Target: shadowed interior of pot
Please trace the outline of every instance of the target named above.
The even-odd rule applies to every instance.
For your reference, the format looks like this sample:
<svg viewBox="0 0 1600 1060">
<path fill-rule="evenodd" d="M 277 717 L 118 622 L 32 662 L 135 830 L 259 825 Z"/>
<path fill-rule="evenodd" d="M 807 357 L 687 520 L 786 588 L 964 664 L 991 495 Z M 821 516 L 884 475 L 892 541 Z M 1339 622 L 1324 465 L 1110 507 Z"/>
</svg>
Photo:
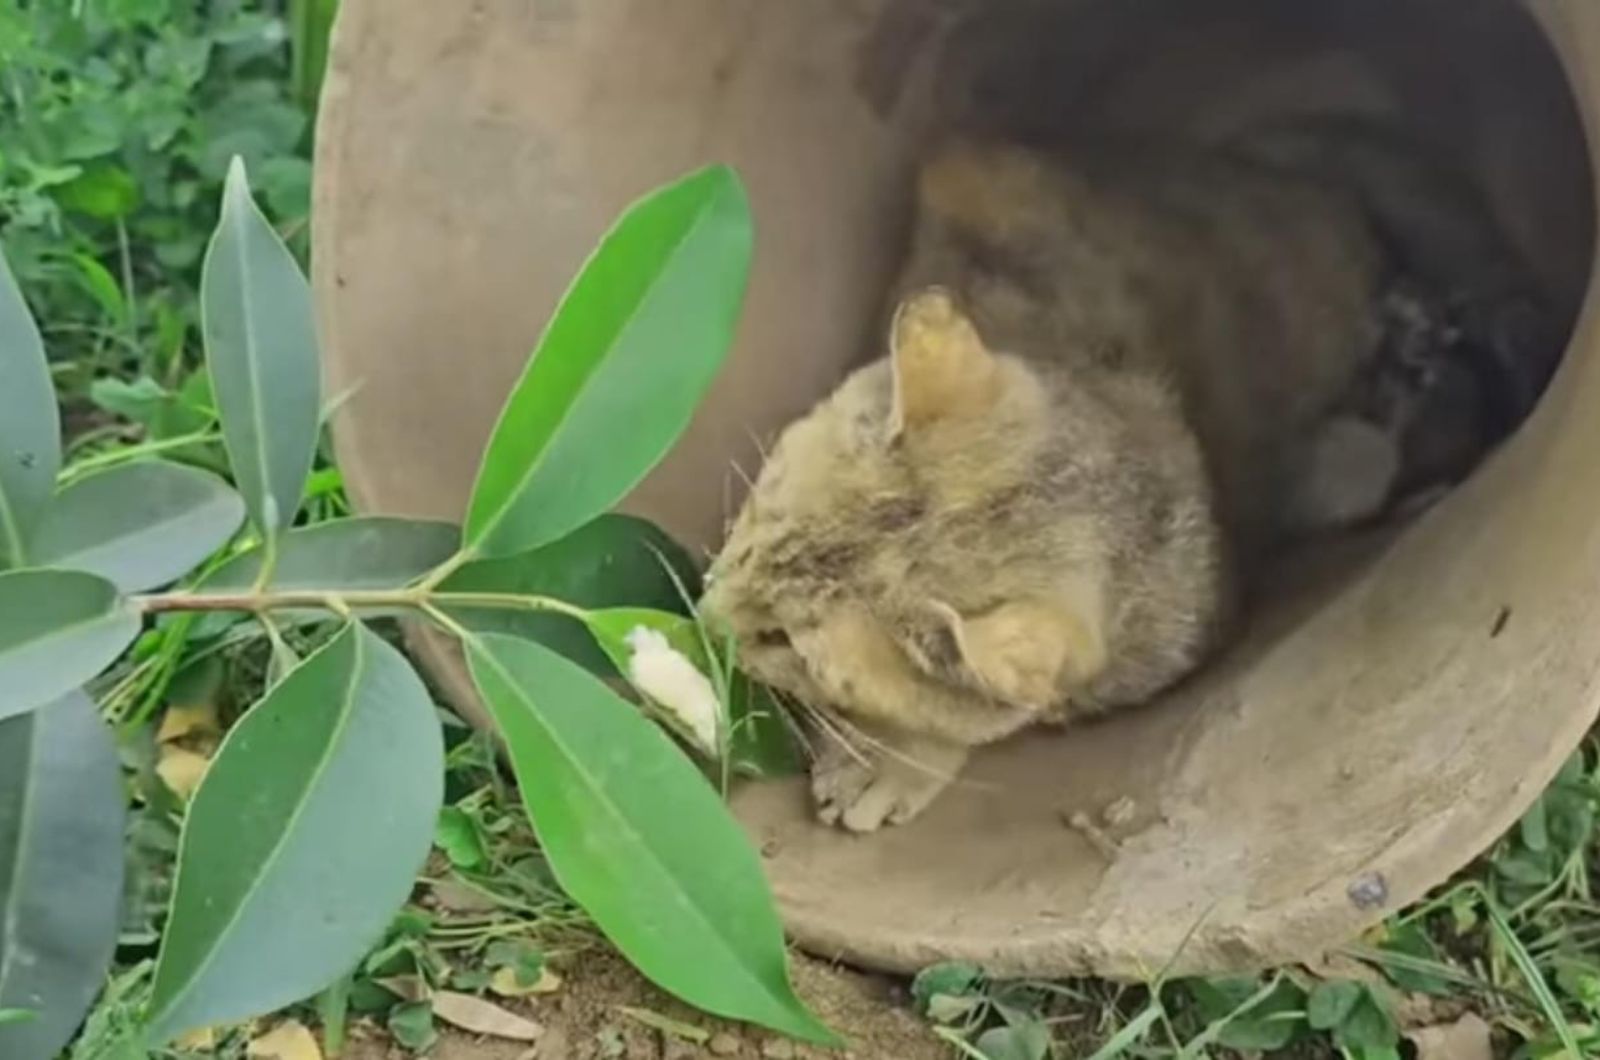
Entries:
<svg viewBox="0 0 1600 1060">
<path fill-rule="evenodd" d="M 1591 723 L 1600 646 L 1600 494 L 1590 483 L 1600 440 L 1600 338 L 1582 307 L 1589 281 L 1594 193 L 1582 121 L 1600 95 L 1600 18 L 1583 0 L 1541 2 L 1532 13 L 1510 0 L 1362 0 L 1320 5 L 1290 0 L 891 0 L 753 6 L 733 0 L 492 1 L 442 7 L 349 0 L 342 16 L 319 136 L 315 281 L 335 392 L 354 388 L 336 428 L 349 485 L 364 510 L 458 518 L 501 399 L 571 274 L 616 210 L 650 186 L 713 158 L 735 164 L 751 188 L 759 256 L 735 355 L 683 442 L 626 504 L 689 542 L 711 549 L 738 498 L 732 465 L 756 466 L 757 442 L 803 411 L 878 345 L 883 294 L 904 244 L 910 171 L 920 142 L 953 123 L 1051 143 L 1092 127 L 1203 141 L 1285 113 L 1364 113 L 1400 124 L 1473 175 L 1574 337 L 1562 370 L 1532 419 L 1465 484 L 1402 529 L 1351 541 L 1286 575 L 1233 650 L 1156 704 L 1067 731 L 1027 735 L 981 752 L 961 782 L 913 824 L 861 839 L 814 825 L 802 782 L 745 787 L 734 801 L 760 844 L 790 927 L 808 948 L 902 971 L 950 957 L 979 960 L 999 973 L 1146 974 L 1167 965 L 1214 969 L 1289 960 L 1337 943 L 1465 864 L 1523 811 Z M 471 712 L 471 694 L 448 647 L 420 634 L 417 643 L 441 683 Z M 1067 819 L 1102 821 L 1094 837 Z"/>
</svg>

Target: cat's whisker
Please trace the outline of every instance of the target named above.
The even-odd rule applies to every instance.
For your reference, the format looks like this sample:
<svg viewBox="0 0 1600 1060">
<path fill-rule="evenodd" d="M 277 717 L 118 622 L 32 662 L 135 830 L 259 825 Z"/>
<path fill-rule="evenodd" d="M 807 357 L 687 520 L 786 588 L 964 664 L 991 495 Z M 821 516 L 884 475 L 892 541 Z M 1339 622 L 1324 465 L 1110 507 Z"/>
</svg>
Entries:
<svg viewBox="0 0 1600 1060">
<path fill-rule="evenodd" d="M 747 426 L 746 431 L 752 443 L 755 447 L 760 457 L 763 467 L 768 460 L 769 456 L 768 451 L 760 436 L 754 429 Z"/>
<path fill-rule="evenodd" d="M 849 728 L 848 723 L 838 716 L 799 700 L 794 700 L 810 718 L 825 738 L 830 739 L 842 749 L 854 760 L 864 766 L 869 764 L 867 757 L 850 738 L 844 729 Z M 812 757 L 815 761 L 817 756 L 813 750 Z"/>
<path fill-rule="evenodd" d="M 899 762 L 926 775 L 950 784 L 981 790 L 994 790 L 994 785 L 981 783 L 962 778 L 958 771 L 954 773 L 937 768 L 872 736 L 836 714 L 831 720 L 837 725 L 848 730 L 854 738 L 886 758 Z M 857 747 L 842 739 L 841 743 L 860 764 L 869 764 L 860 756 Z"/>
<path fill-rule="evenodd" d="M 753 490 L 755 485 L 754 481 L 737 460 L 730 460 L 731 467 L 743 482 L 748 490 Z"/>
</svg>

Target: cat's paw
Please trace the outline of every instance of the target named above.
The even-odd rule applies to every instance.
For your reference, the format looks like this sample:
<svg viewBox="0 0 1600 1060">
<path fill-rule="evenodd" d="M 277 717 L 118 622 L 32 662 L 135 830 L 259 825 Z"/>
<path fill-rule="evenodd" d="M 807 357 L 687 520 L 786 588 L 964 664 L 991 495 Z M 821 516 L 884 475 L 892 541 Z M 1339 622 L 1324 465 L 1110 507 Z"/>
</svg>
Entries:
<svg viewBox="0 0 1600 1060">
<path fill-rule="evenodd" d="M 839 748 L 827 753 L 812 768 L 812 790 L 818 818 L 825 825 L 837 825 L 856 833 L 874 832 L 884 826 L 905 823 L 920 814 L 950 784 L 966 755 L 961 749 L 941 750 L 924 756 L 937 760 L 903 759 L 872 753 L 858 757 Z"/>
</svg>

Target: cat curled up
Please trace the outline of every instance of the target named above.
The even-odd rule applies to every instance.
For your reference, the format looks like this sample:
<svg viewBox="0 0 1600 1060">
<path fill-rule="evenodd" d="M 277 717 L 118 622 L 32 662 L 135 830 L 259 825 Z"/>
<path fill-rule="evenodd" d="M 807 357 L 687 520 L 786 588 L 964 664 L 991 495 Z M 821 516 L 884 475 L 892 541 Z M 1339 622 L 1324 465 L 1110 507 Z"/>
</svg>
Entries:
<svg viewBox="0 0 1600 1060">
<path fill-rule="evenodd" d="M 1067 721 L 1144 702 L 1194 669 L 1224 638 L 1247 570 L 1239 561 L 1296 535 L 1370 518 L 1391 501 L 1423 403 L 1358 401 L 1379 376 L 1386 332 L 1381 307 L 1395 275 L 1394 255 L 1360 196 L 1239 151 L 1122 151 L 1068 156 L 965 140 L 943 147 L 921 169 L 914 245 L 894 295 L 885 356 L 860 369 L 779 437 L 711 569 L 701 612 L 736 637 L 743 667 L 821 714 L 838 738 L 819 740 L 811 781 L 820 819 L 862 832 L 913 818 L 957 775 L 970 750 L 1038 723 Z"/>
</svg>

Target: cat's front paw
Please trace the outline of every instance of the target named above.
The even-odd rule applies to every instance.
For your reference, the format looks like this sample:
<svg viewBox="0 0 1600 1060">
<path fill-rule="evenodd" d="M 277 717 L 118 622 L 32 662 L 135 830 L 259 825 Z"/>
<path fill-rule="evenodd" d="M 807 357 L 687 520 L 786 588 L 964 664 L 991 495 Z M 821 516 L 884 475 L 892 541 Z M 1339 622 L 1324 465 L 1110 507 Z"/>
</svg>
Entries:
<svg viewBox="0 0 1600 1060">
<path fill-rule="evenodd" d="M 966 757 L 965 749 L 923 745 L 913 749 L 921 753 L 913 758 L 909 748 L 902 757 L 875 750 L 859 754 L 835 746 L 824 752 L 812 770 L 812 791 L 819 821 L 829 826 L 837 825 L 856 833 L 873 832 L 886 825 L 902 824 L 916 817 L 951 783 Z"/>
</svg>

